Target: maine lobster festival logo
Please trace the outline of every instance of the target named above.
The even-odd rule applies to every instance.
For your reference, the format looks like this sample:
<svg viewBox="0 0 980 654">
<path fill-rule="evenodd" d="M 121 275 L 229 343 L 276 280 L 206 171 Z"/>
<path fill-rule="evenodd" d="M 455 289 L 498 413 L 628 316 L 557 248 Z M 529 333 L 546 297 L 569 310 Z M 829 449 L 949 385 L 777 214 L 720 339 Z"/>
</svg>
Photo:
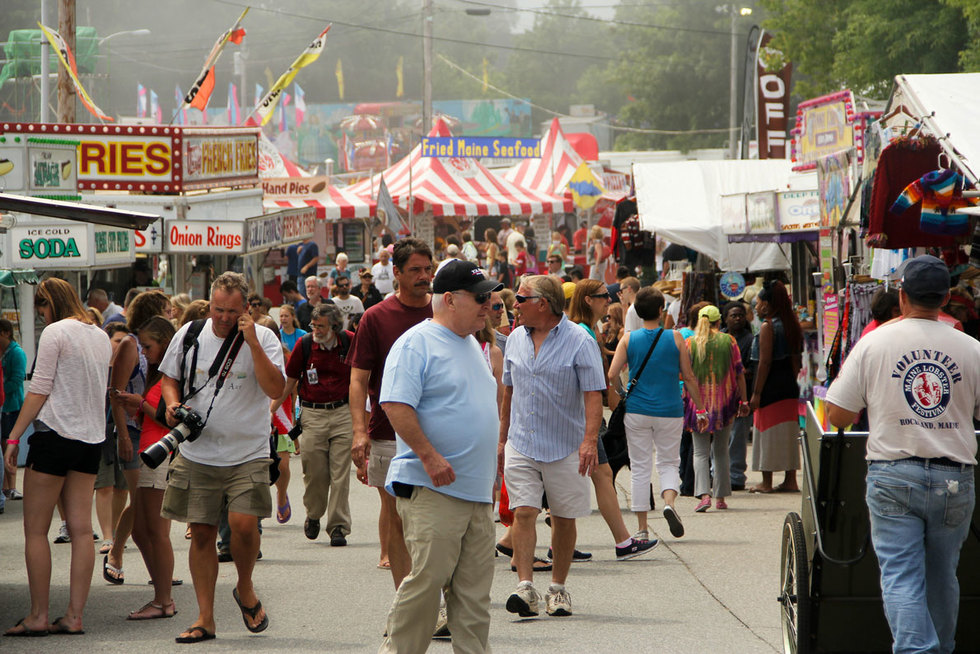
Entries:
<svg viewBox="0 0 980 654">
<path fill-rule="evenodd" d="M 920 362 L 910 367 L 905 374 L 903 381 L 903 391 L 909 407 L 918 415 L 924 418 L 934 418 L 945 412 L 950 400 L 951 385 L 952 381 L 950 375 L 944 367 L 932 362 Z"/>
</svg>

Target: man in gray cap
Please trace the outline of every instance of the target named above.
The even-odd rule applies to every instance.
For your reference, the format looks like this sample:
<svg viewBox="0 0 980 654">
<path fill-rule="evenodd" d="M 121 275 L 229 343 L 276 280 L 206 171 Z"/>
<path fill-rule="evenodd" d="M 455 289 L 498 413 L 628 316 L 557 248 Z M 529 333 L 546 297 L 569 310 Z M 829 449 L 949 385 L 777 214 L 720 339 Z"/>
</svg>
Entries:
<svg viewBox="0 0 980 654">
<path fill-rule="evenodd" d="M 838 377 L 827 391 L 830 421 L 841 428 L 855 422 L 861 409 L 867 408 L 870 424 L 866 458 L 869 463 L 865 495 L 870 514 L 872 542 L 880 565 L 882 597 L 896 652 L 953 652 L 960 593 L 956 573 L 961 547 L 968 533 L 975 502 L 974 469 L 977 446 L 972 420 L 980 417 L 980 342 L 936 320 L 940 309 L 949 299 L 950 275 L 944 262 L 932 256 L 921 256 L 903 263 L 899 299 L 903 318 L 885 324 L 861 339 L 849 354 Z"/>
</svg>

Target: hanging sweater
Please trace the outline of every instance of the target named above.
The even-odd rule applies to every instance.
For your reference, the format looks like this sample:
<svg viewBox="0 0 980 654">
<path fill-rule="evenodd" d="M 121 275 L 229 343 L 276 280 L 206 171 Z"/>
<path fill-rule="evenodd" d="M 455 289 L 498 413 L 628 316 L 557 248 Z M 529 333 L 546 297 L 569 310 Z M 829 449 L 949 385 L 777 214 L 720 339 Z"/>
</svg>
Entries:
<svg viewBox="0 0 980 654">
<path fill-rule="evenodd" d="M 902 214 L 915 205 L 921 202 L 920 230 L 929 234 L 962 235 L 969 231 L 970 222 L 968 214 L 955 213 L 955 209 L 972 206 L 975 202 L 962 196 L 963 188 L 972 189 L 972 184 L 955 171 L 948 169 L 939 169 L 927 173 L 906 187 L 893 204 L 890 210 L 892 214 Z"/>
</svg>

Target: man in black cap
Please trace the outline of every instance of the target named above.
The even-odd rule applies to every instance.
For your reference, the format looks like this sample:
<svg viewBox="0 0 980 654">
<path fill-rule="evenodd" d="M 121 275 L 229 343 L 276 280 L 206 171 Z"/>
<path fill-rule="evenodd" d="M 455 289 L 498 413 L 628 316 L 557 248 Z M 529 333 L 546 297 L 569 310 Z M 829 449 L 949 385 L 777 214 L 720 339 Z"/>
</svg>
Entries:
<svg viewBox="0 0 980 654">
<path fill-rule="evenodd" d="M 481 270 L 470 261 L 455 260 L 442 267 L 431 285 L 433 318 L 408 329 L 393 345 L 386 360 L 379 401 L 396 433 L 397 453 L 390 465 L 384 489 L 394 497 L 412 562 L 411 571 L 398 588 L 387 622 L 387 634 L 380 652 L 421 652 L 427 649 L 439 612 L 440 593 L 444 588 L 454 651 L 489 652 L 490 592 L 493 574 L 494 527 L 492 514 L 493 488 L 497 468 L 496 443 L 499 426 L 496 399 L 496 382 L 473 334 L 483 328 L 490 312 L 491 294 L 502 285 L 486 278 Z"/>
<path fill-rule="evenodd" d="M 968 533 L 975 502 L 974 469 L 977 446 L 972 420 L 980 417 L 980 343 L 936 319 L 940 309 L 949 299 L 950 274 L 944 263 L 933 256 L 921 256 L 903 263 L 899 299 L 903 319 L 885 324 L 862 338 L 853 349 L 827 393 L 830 421 L 839 427 L 854 424 L 861 409 L 867 408 L 870 424 L 866 458 L 869 462 L 866 497 L 871 520 L 871 537 L 880 566 L 884 607 L 894 641 L 894 651 L 953 652 L 960 593 L 956 573 L 961 547 Z"/>
</svg>

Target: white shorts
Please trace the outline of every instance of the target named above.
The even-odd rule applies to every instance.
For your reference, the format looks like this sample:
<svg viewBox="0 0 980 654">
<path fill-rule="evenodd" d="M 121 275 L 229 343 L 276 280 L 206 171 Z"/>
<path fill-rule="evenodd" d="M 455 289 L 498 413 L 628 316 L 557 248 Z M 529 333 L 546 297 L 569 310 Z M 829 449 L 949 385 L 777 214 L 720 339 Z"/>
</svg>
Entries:
<svg viewBox="0 0 980 654">
<path fill-rule="evenodd" d="M 379 488 L 384 488 L 388 471 L 391 461 L 396 454 L 396 442 L 393 440 L 372 440 L 367 470 L 368 486 Z"/>
<path fill-rule="evenodd" d="M 149 467 L 141 461 L 139 469 L 139 476 L 137 486 L 139 488 L 149 488 L 161 490 L 166 490 L 167 486 L 167 477 L 169 469 L 169 461 L 162 462 L 155 470 Z"/>
<path fill-rule="evenodd" d="M 504 477 L 509 498 L 510 508 L 525 507 L 542 508 L 542 497 L 546 492 L 551 513 L 556 517 L 572 519 L 588 516 L 591 512 L 591 478 L 579 474 L 579 454 L 577 449 L 564 459 L 547 463 L 537 461 L 517 452 L 508 441 L 505 447 Z"/>
</svg>

